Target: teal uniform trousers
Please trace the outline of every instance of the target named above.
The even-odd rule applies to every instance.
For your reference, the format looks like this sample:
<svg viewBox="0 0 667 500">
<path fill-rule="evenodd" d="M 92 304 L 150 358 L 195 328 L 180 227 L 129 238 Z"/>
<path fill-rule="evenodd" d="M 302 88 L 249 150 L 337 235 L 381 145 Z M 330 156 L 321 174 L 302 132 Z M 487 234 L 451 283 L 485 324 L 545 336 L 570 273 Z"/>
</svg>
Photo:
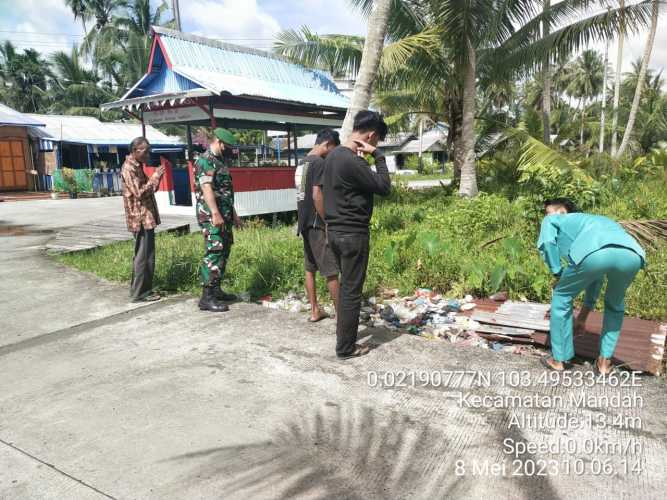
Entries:
<svg viewBox="0 0 667 500">
<path fill-rule="evenodd" d="M 581 213 L 549 215 L 543 221 L 537 246 L 551 272 L 561 277 L 553 292 L 550 325 L 550 341 L 554 360 L 567 361 L 574 357 L 573 328 L 573 301 L 581 292 L 585 291 L 584 303 L 590 310 L 594 308 L 606 277 L 607 283 L 603 324 L 600 345 L 600 355 L 605 358 L 612 358 L 619 337 L 624 317 L 625 292 L 645 262 L 645 251 L 619 224 L 606 217 Z M 563 269 L 562 261 L 569 265 Z"/>
</svg>

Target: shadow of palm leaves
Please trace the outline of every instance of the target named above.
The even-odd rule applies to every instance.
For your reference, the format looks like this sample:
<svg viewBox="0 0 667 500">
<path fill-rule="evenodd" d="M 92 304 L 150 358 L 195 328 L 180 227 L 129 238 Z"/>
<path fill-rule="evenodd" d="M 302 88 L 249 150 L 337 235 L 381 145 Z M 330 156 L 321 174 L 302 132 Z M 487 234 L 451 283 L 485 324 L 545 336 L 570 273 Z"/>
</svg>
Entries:
<svg viewBox="0 0 667 500">
<path fill-rule="evenodd" d="M 335 498 L 341 499 L 404 498 L 432 499 L 449 497 L 461 478 L 454 477 L 451 460 L 446 460 L 450 444 L 439 431 L 393 412 L 387 417 L 378 415 L 370 408 L 331 406 L 289 423 L 275 432 L 271 441 L 241 446 L 215 448 L 174 457 L 170 460 L 206 459 L 193 473 L 198 477 L 219 478 L 222 489 L 221 497 L 290 499 L 307 497 L 316 499 Z"/>
</svg>

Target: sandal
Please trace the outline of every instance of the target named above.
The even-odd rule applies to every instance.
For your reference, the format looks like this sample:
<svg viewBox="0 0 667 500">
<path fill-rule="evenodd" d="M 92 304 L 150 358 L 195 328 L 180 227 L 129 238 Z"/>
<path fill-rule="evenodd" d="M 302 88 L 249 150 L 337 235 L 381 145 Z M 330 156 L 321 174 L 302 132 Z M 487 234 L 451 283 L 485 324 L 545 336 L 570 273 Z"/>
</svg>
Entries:
<svg viewBox="0 0 667 500">
<path fill-rule="evenodd" d="M 596 375 L 600 375 L 606 377 L 610 376 L 616 372 L 616 368 L 613 364 L 611 364 L 608 372 L 604 373 L 600 370 L 597 360 L 593 363 L 593 370 Z"/>
<path fill-rule="evenodd" d="M 328 313 L 324 312 L 316 319 L 308 318 L 308 322 L 315 323 L 331 317 Z"/>
<path fill-rule="evenodd" d="M 342 355 L 338 355 L 336 356 L 340 359 L 346 359 L 363 356 L 364 355 L 369 353 L 370 349 L 370 347 L 366 345 L 356 345 L 355 349 L 350 353 L 348 354 Z"/>
<path fill-rule="evenodd" d="M 548 359 L 553 359 L 552 357 L 544 356 L 540 358 L 540 362 L 543 366 L 549 370 L 559 372 L 559 373 L 564 371 L 568 368 L 567 367 L 564 362 L 564 368 L 562 369 L 558 369 L 552 366 L 548 361 Z"/>
</svg>

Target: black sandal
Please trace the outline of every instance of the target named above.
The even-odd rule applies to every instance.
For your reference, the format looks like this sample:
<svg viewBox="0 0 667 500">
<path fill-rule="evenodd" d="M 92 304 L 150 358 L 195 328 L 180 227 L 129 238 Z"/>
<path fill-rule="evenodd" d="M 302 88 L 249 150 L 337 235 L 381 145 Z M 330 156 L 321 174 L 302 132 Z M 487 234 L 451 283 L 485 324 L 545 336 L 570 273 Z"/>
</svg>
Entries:
<svg viewBox="0 0 667 500">
<path fill-rule="evenodd" d="M 351 353 L 343 355 L 338 355 L 336 356 L 340 359 L 346 359 L 363 356 L 364 355 L 369 353 L 370 351 L 370 347 L 366 345 L 357 345 L 353 351 Z"/>
</svg>

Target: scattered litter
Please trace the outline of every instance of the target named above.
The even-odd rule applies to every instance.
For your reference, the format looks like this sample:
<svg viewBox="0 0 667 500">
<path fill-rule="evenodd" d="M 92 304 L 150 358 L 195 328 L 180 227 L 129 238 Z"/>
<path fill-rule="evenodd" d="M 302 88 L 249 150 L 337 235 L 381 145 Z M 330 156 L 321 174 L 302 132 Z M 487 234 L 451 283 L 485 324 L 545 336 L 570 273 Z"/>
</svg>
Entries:
<svg viewBox="0 0 667 500">
<path fill-rule="evenodd" d="M 273 301 L 271 295 L 260 298 L 262 306 L 270 309 L 281 310 L 297 313 L 308 311 L 310 310 L 310 306 L 306 298 L 294 293 L 289 293 L 285 298 Z"/>
</svg>

